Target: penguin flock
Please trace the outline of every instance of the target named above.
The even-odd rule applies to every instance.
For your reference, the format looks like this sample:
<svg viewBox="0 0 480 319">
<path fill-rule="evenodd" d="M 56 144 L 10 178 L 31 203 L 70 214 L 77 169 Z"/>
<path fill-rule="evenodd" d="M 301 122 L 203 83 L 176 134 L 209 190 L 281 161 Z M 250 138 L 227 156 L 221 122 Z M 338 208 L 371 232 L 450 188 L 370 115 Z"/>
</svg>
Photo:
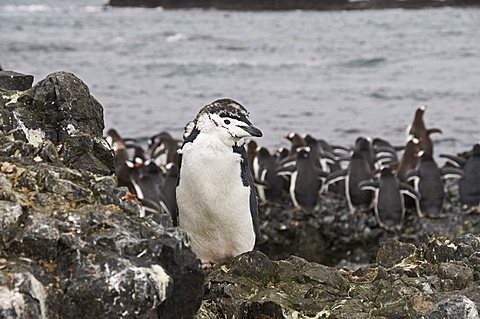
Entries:
<svg viewBox="0 0 480 319">
<path fill-rule="evenodd" d="M 314 213 L 326 193 L 334 193 L 345 199 L 352 214 L 371 211 L 375 214 L 379 226 L 389 231 L 401 231 L 407 209 L 411 209 L 420 217 L 437 218 L 442 216 L 446 197 L 445 179 L 458 179 L 460 202 L 472 208 L 480 205 L 480 143 L 473 146 L 473 150 L 465 158 L 444 153 L 438 156 L 446 161 L 445 167 L 439 167 L 434 158 L 434 145 L 430 135 L 443 133 L 439 128 L 427 128 L 424 119 L 426 106 L 421 106 L 416 110 L 413 121 L 407 128 L 405 145 L 396 146 L 381 138 L 359 137 L 352 147 L 332 144 L 309 134 L 303 135 L 293 132 L 285 136 L 291 145 L 271 151 L 251 140 L 243 144 L 244 139 L 261 135 L 260 131 L 252 126 L 248 119 L 248 112 L 235 101 L 225 99 L 216 101 L 204 107 L 186 127 L 183 141 L 175 139 L 165 131 L 149 138 L 145 150 L 130 139 L 122 139 L 113 128 L 107 132 L 107 139 L 115 153 L 115 169 L 119 186 L 126 186 L 148 210 L 165 211 L 171 215 L 175 225 L 188 228 L 186 219 L 196 218 L 190 213 L 195 208 L 184 204 L 215 193 L 218 203 L 224 201 L 227 208 L 255 203 L 251 197 L 258 197 L 260 206 L 276 205 L 289 198 L 294 212 Z M 248 222 L 252 231 L 244 234 L 241 240 L 233 238 L 220 244 L 214 240 L 215 234 L 210 227 L 208 235 L 197 229 L 190 229 L 202 243 L 197 244 L 197 252 L 203 262 L 215 261 L 228 256 L 227 249 L 231 250 L 231 255 L 238 253 L 233 242 L 237 240 L 247 242 L 250 248 L 258 231 L 258 219 L 256 210 L 247 206 L 252 218 L 239 218 Z M 249 191 L 245 191 L 232 181 L 215 177 L 217 173 L 227 175 L 228 169 L 215 161 L 218 156 L 239 162 L 239 179 Z M 218 146 L 213 145 L 209 129 L 223 129 L 218 138 L 229 145 L 232 150 L 222 155 Z M 246 198 L 242 201 L 225 198 L 221 188 L 230 187 Z M 223 247 L 222 253 L 212 256 L 199 248 L 206 243 Z M 204 191 L 205 184 L 191 184 L 198 179 L 215 184 L 217 188 Z M 207 167 L 202 168 L 202 161 L 210 161 L 216 165 L 214 171 L 209 172 Z M 207 147 L 219 153 L 212 157 L 201 152 Z M 205 227 L 215 219 L 197 221 Z M 189 157 L 192 147 L 200 158 Z M 182 189 L 182 181 L 189 181 L 183 185 L 193 185 Z M 176 201 L 180 193 L 184 200 Z M 203 205 L 198 201 L 197 208 Z M 248 175 L 242 170 L 249 170 Z"/>
</svg>

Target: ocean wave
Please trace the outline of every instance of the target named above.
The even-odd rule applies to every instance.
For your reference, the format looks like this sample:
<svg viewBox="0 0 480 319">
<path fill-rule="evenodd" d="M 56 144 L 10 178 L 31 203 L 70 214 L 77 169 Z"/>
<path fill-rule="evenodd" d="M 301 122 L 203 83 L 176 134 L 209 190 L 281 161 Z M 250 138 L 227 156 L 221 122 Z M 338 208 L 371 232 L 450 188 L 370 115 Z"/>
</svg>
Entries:
<svg viewBox="0 0 480 319">
<path fill-rule="evenodd" d="M 6 13 L 15 12 L 26 12 L 30 13 L 47 12 L 51 12 L 55 10 L 55 8 L 47 5 L 41 4 L 37 5 L 10 5 L 0 6 L 0 12 L 8 12 Z"/>
<path fill-rule="evenodd" d="M 350 68 L 362 68 L 375 67 L 380 65 L 386 62 L 387 60 L 386 58 L 382 57 L 375 57 L 373 58 L 363 58 L 351 60 L 341 64 L 342 66 Z"/>
<path fill-rule="evenodd" d="M 104 6 L 94 6 L 90 5 L 86 6 L 53 6 L 45 4 L 34 4 L 30 5 L 6 5 L 0 6 L 0 13 L 36 13 L 60 13 L 77 12 L 82 11 L 88 13 L 94 13 L 101 12 L 105 10 Z"/>
<path fill-rule="evenodd" d="M 177 34 L 170 35 L 165 38 L 165 41 L 168 43 L 172 43 L 184 41 L 189 39 L 188 38 L 185 34 L 179 33 L 175 33 Z"/>
</svg>

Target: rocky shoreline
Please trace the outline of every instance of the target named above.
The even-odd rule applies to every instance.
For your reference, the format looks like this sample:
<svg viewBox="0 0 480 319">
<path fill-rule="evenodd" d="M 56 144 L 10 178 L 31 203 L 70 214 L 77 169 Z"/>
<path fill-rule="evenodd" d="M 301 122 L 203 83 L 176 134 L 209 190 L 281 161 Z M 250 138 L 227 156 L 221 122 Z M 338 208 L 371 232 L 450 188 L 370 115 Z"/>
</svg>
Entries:
<svg viewBox="0 0 480 319">
<path fill-rule="evenodd" d="M 125 188 L 118 188 L 113 174 L 113 154 L 103 139 L 103 110 L 82 81 L 70 73 L 57 72 L 40 81 L 33 88 L 0 88 L 0 297 L 0 318 L 304 318 L 477 318 L 480 304 L 480 217 L 479 211 L 462 209 L 458 201 L 458 189 L 450 184 L 444 217 L 436 219 L 419 218 L 410 212 L 401 233 L 393 233 L 382 230 L 371 213 L 350 214 L 343 200 L 331 194 L 322 199 L 320 210 L 311 214 L 292 212 L 289 202 L 260 208 L 262 237 L 255 251 L 224 262 L 204 272 L 191 251 L 185 234 L 173 226 L 169 215 L 147 212 Z"/>
<path fill-rule="evenodd" d="M 260 11 L 265 10 L 274 11 L 297 10 L 354 10 L 377 9 L 387 9 L 398 8 L 413 9 L 452 6 L 455 7 L 476 6 L 480 5 L 480 1 L 476 0 L 354 0 L 343 0 L 339 1 L 325 0 L 321 1 L 315 0 L 282 0 L 278 1 L 264 0 L 233 1 L 229 0 L 182 0 L 178 1 L 166 0 L 110 0 L 108 6 L 119 7 L 150 7 L 148 8 L 160 7 L 167 9 L 196 8 L 247 11 Z"/>
</svg>

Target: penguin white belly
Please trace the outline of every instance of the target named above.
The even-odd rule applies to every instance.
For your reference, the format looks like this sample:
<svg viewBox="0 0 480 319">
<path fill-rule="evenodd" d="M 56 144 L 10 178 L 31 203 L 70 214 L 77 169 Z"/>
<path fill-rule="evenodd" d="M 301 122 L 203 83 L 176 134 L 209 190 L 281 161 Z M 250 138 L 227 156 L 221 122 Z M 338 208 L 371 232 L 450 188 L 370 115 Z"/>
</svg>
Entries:
<svg viewBox="0 0 480 319">
<path fill-rule="evenodd" d="M 211 137 L 205 138 L 200 133 L 193 143 L 186 143 L 182 149 L 182 159 L 179 184 L 177 188 L 177 199 L 179 211 L 179 226 L 189 234 L 193 250 L 202 261 L 216 261 L 226 258 L 232 257 L 253 249 L 255 242 L 255 236 L 250 209 L 250 187 L 244 186 L 241 177 L 241 156 L 219 140 Z"/>
</svg>

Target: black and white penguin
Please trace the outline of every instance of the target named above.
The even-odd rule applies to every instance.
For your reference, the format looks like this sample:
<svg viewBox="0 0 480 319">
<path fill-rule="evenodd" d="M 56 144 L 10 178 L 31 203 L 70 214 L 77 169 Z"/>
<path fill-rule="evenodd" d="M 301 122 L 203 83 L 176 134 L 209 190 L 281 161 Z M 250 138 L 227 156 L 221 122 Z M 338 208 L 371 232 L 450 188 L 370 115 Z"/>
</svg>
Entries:
<svg viewBox="0 0 480 319">
<path fill-rule="evenodd" d="M 401 147 L 396 147 L 392 146 L 390 142 L 380 138 L 374 138 L 372 142 L 372 146 L 374 151 L 375 157 L 375 166 L 378 170 L 382 167 L 386 166 L 391 167 L 396 167 L 399 161 L 398 158 L 397 151 L 403 150 L 403 146 Z"/>
<path fill-rule="evenodd" d="M 258 194 L 262 204 L 265 204 L 271 202 L 278 202 L 281 198 L 284 180 L 281 176 L 277 174 L 277 169 L 279 168 L 279 164 L 276 158 L 270 154 L 270 152 L 265 147 L 259 147 L 256 155 L 253 161 L 254 173 L 254 177 L 257 188 Z"/>
<path fill-rule="evenodd" d="M 289 150 L 284 147 L 279 147 L 275 152 L 273 155 L 279 162 L 281 161 L 288 156 L 289 152 Z"/>
<path fill-rule="evenodd" d="M 410 135 L 408 139 L 404 148 L 404 152 L 403 153 L 396 171 L 396 174 L 400 181 L 404 182 L 408 181 L 406 177 L 408 172 L 416 167 L 418 163 L 419 159 L 418 154 L 420 150 L 419 145 L 419 140 L 412 135 Z"/>
<path fill-rule="evenodd" d="M 161 201 L 160 189 L 163 183 L 164 178 L 163 177 L 162 170 L 153 162 L 151 162 L 146 165 L 137 164 L 135 168 L 132 171 L 131 175 L 131 179 L 135 189 L 135 192 L 140 201 L 145 200 L 151 201 L 157 203 Z"/>
<path fill-rule="evenodd" d="M 465 205 L 470 206 L 476 206 L 480 205 L 480 143 L 476 143 L 473 147 L 471 156 L 467 159 L 456 156 L 442 154 L 440 157 L 446 158 L 448 163 L 452 164 L 458 168 L 462 169 L 464 174 L 463 178 L 460 179 L 459 184 L 460 202 Z"/>
<path fill-rule="evenodd" d="M 168 163 L 165 168 L 166 172 L 162 184 L 160 188 L 160 194 L 161 200 L 159 203 L 163 209 L 165 211 L 172 216 L 172 218 L 174 225 L 178 224 L 176 213 L 177 209 L 176 192 L 175 192 L 177 184 L 178 176 L 178 168 L 177 164 L 173 163 Z"/>
<path fill-rule="evenodd" d="M 117 178 L 118 187 L 125 186 L 128 188 L 131 193 L 135 193 L 135 189 L 130 176 L 134 168 L 134 164 L 129 156 L 128 150 L 124 140 L 115 129 L 109 129 L 106 134 L 105 138 L 107 142 L 110 146 L 114 152 L 114 165 L 115 175 Z"/>
<path fill-rule="evenodd" d="M 246 143 L 247 154 L 248 162 L 248 166 L 253 177 L 255 174 L 253 168 L 253 163 L 254 159 L 257 154 L 258 145 L 257 144 L 254 140 L 251 140 Z"/>
<path fill-rule="evenodd" d="M 433 143 L 430 137 L 431 134 L 436 133 L 442 133 L 441 129 L 435 128 L 427 129 L 423 117 L 425 112 L 427 108 L 424 104 L 423 106 L 418 107 L 415 113 L 414 119 L 411 125 L 407 129 L 407 135 L 412 135 L 419 140 L 420 149 L 429 154 L 433 155 Z"/>
<path fill-rule="evenodd" d="M 363 159 L 364 159 L 369 163 L 371 170 L 375 169 L 375 153 L 373 149 L 372 140 L 371 138 L 367 137 L 358 137 L 355 143 L 354 150 L 354 152 L 359 153 L 362 155 Z"/>
<path fill-rule="evenodd" d="M 157 166 L 162 167 L 169 163 L 175 163 L 176 159 L 178 147 L 178 141 L 171 136 L 168 132 L 162 132 L 155 135 L 148 139 L 147 146 L 147 152 L 146 152 L 150 159 L 154 161 Z"/>
<path fill-rule="evenodd" d="M 404 195 L 406 195 L 417 201 L 421 198 L 419 195 L 411 185 L 399 181 L 389 167 L 383 167 L 380 174 L 378 181 L 364 181 L 359 184 L 362 190 L 369 190 L 374 193 L 373 204 L 376 218 L 380 227 L 392 231 L 399 231 L 403 224 L 405 213 Z"/>
<path fill-rule="evenodd" d="M 359 183 L 372 178 L 372 170 L 369 163 L 360 152 L 354 151 L 350 160 L 348 168 L 336 171 L 329 174 L 325 182 L 325 188 L 328 189 L 330 185 L 345 180 L 345 194 L 349 208 L 352 214 L 359 210 L 367 210 L 371 207 L 372 195 L 370 191 L 360 190 Z"/>
<path fill-rule="evenodd" d="M 460 178 L 463 176 L 463 172 L 459 168 L 445 167 L 440 169 L 430 153 L 420 151 L 420 162 L 418 166 L 415 170 L 411 170 L 407 175 L 407 181 L 413 181 L 415 190 L 420 194 L 421 198 L 417 203 L 416 207 L 418 216 L 422 217 L 426 215 L 433 218 L 441 216 L 443 210 L 445 199 L 444 184 L 442 178 Z"/>
<path fill-rule="evenodd" d="M 304 140 L 301 135 L 295 132 L 291 132 L 284 137 L 291 142 L 291 146 L 288 155 L 291 156 L 295 154 L 296 154 L 297 149 L 301 147 L 306 146 L 306 144 Z"/>
<path fill-rule="evenodd" d="M 307 212 L 313 211 L 318 202 L 319 192 L 328 174 L 321 170 L 319 166 L 315 165 L 315 161 L 310 158 L 311 154 L 311 149 L 308 147 L 301 147 L 297 149 L 295 169 L 293 171 L 291 175 L 290 185 L 290 189 L 289 189 L 292 202 L 295 210 L 299 211 L 303 210 Z"/>
<path fill-rule="evenodd" d="M 176 190 L 179 226 L 188 233 L 193 250 L 204 266 L 208 266 L 223 259 L 233 257 L 253 249 L 256 239 L 259 235 L 258 207 L 254 181 L 249 169 L 247 155 L 244 145 L 246 137 L 261 137 L 263 133 L 248 120 L 249 113 L 243 106 L 231 99 L 221 99 L 207 105 L 200 110 L 194 120 L 188 123 L 185 129 L 183 145 L 179 151 L 179 176 Z"/>
</svg>

